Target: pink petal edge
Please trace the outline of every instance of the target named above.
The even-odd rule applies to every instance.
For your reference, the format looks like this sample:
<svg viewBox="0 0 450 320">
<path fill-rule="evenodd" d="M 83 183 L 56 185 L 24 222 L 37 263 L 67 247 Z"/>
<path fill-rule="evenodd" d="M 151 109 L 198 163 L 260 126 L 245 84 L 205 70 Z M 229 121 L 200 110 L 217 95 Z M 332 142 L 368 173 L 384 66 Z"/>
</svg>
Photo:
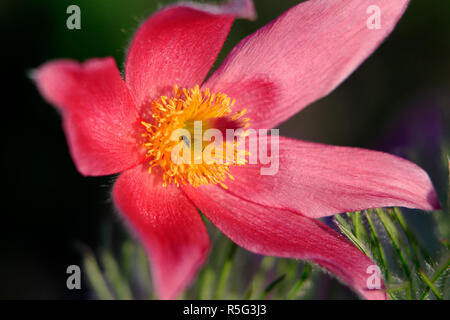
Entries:
<svg viewBox="0 0 450 320">
<path fill-rule="evenodd" d="M 47 63 L 35 70 L 32 77 L 43 97 L 61 111 L 64 129 L 72 157 L 79 172 L 86 176 L 95 176 L 111 174 L 122 171 L 138 164 L 145 160 L 145 156 L 139 142 L 139 131 L 141 119 L 125 84 L 121 77 L 113 58 L 105 58 L 101 59 L 91 59 L 81 63 L 71 60 L 55 60 Z"/>
<path fill-rule="evenodd" d="M 230 179 L 226 181 L 229 192 L 246 200 L 266 206 L 294 211 L 311 218 L 317 218 L 344 212 L 351 212 L 370 208 L 400 206 L 425 210 L 435 210 L 440 208 L 439 202 L 431 181 L 426 172 L 410 161 L 386 153 L 351 147 L 342 147 L 302 141 L 283 137 L 279 137 L 279 155 L 272 160 L 273 164 L 278 161 L 278 171 L 272 175 L 261 175 L 261 167 L 270 167 L 270 165 L 248 164 L 244 166 L 231 168 L 231 173 L 235 178 L 234 182 Z"/>
<path fill-rule="evenodd" d="M 406 9 L 409 0 L 309 0 L 296 5 L 275 20 L 243 40 L 234 48 L 220 67 L 207 81 L 204 85 L 214 91 L 223 92 L 236 99 L 235 110 L 247 108 L 252 128 L 273 128 L 318 99 L 322 98 L 333 90 L 353 72 L 382 42 L 392 31 Z M 370 16 L 366 10 L 376 4 L 381 12 L 381 29 L 369 29 L 366 24 Z M 254 82 L 265 83 L 266 91 L 259 87 L 255 88 Z M 256 93 L 261 99 L 253 98 Z"/>
</svg>

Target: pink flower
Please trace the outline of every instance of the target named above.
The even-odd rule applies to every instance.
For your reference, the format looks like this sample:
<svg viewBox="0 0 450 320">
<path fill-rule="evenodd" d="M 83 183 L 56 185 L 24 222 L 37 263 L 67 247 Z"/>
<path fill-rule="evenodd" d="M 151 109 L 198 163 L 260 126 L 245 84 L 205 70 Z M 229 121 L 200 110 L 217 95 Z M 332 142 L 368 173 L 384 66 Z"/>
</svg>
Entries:
<svg viewBox="0 0 450 320">
<path fill-rule="evenodd" d="M 274 175 L 260 175 L 260 165 L 193 165 L 177 166 L 169 161 L 168 135 L 176 128 L 188 128 L 192 121 L 200 119 L 211 126 L 238 127 L 250 122 L 251 128 L 273 128 L 314 101 L 327 95 L 355 70 L 391 32 L 407 7 L 408 0 L 312 0 L 299 4 L 239 43 L 210 78 L 204 81 L 219 52 L 235 17 L 254 17 L 253 5 L 250 0 L 237 0 L 221 7 L 183 4 L 166 7 L 148 18 L 137 31 L 127 55 L 123 80 L 112 58 L 92 59 L 81 64 L 70 60 L 58 60 L 44 64 L 33 75 L 41 94 L 60 111 L 71 154 L 80 173 L 88 177 L 121 173 L 113 187 L 113 197 L 117 208 L 145 246 L 149 256 L 157 291 L 161 299 L 173 298 L 187 286 L 205 260 L 210 246 L 208 235 L 197 209 L 234 242 L 246 249 L 259 254 L 311 260 L 336 275 L 363 297 L 370 299 L 386 299 L 385 291 L 367 289 L 367 268 L 374 263 L 348 241 L 316 219 L 337 213 L 386 206 L 399 206 L 432 210 L 440 207 L 428 175 L 415 164 L 388 154 L 355 148 L 339 147 L 282 138 L 279 144 L 279 172 Z M 374 3 L 381 9 L 381 29 L 367 28 L 367 8 Z"/>
</svg>

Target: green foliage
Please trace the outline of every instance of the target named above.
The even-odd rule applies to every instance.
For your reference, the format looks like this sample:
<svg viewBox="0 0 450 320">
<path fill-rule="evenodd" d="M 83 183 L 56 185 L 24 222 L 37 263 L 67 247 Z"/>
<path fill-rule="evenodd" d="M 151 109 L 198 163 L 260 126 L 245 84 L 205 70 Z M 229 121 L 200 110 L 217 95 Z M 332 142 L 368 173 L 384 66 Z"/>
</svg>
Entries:
<svg viewBox="0 0 450 320">
<path fill-rule="evenodd" d="M 450 256 L 444 240 L 439 250 L 442 261 L 434 259 L 427 251 L 415 235 L 413 231 L 407 223 L 401 210 L 397 208 L 367 210 L 364 214 L 358 213 L 348 213 L 334 218 L 340 230 L 362 251 L 367 253 L 380 267 L 384 276 L 388 293 L 391 299 L 443 299 L 448 292 L 448 280 Z M 391 252 L 391 257 L 387 257 L 386 251 Z"/>
</svg>

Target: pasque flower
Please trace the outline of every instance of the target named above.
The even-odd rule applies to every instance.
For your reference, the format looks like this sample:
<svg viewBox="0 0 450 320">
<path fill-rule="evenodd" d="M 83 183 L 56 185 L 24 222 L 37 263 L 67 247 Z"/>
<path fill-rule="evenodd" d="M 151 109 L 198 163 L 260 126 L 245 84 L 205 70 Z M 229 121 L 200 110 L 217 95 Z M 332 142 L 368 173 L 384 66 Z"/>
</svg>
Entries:
<svg viewBox="0 0 450 320">
<path fill-rule="evenodd" d="M 202 120 L 207 126 L 222 129 L 230 127 L 273 128 L 314 101 L 328 94 L 355 70 L 391 32 L 408 5 L 408 0 L 311 0 L 298 4 L 264 27 L 244 39 L 233 49 L 220 67 L 205 81 L 233 22 L 236 17 L 254 18 L 253 3 L 249 0 L 237 0 L 221 6 L 201 5 L 184 3 L 163 8 L 145 21 L 139 28 L 127 53 L 123 80 L 112 58 L 93 59 L 80 63 L 70 60 L 57 60 L 46 63 L 34 72 L 34 79 L 43 97 L 61 112 L 65 132 L 72 157 L 79 172 L 87 177 L 120 173 L 112 191 L 115 206 L 148 251 L 157 292 L 161 298 L 174 298 L 192 279 L 206 258 L 210 245 L 208 235 L 198 210 L 233 241 L 244 248 L 259 254 L 310 260 L 328 270 L 350 286 L 362 297 L 370 299 L 386 299 L 385 291 L 367 289 L 367 268 L 374 263 L 348 241 L 316 218 L 374 207 L 399 206 L 429 210 L 440 208 L 429 176 L 412 162 L 384 153 L 356 148 L 332 146 L 279 137 L 279 171 L 274 175 L 260 175 L 260 164 L 241 164 L 237 163 L 174 165 L 168 156 L 173 146 L 167 138 L 173 129 L 190 129 L 194 120 Z M 380 29 L 367 28 L 367 7 L 377 5 L 381 12 Z"/>
</svg>

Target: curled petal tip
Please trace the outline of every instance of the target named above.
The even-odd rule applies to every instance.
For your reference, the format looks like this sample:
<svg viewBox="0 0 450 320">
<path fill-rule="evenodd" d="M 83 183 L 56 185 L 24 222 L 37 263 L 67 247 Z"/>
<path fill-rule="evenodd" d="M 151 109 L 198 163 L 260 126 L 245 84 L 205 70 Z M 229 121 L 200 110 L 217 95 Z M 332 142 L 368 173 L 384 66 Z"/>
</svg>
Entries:
<svg viewBox="0 0 450 320">
<path fill-rule="evenodd" d="M 202 11 L 207 12 L 211 14 L 222 15 L 226 14 L 245 19 L 254 20 L 256 19 L 256 12 L 254 6 L 253 0 L 227 0 L 222 5 L 206 4 L 201 4 L 188 2 L 184 2 L 178 3 L 173 6 L 186 6 Z"/>
<path fill-rule="evenodd" d="M 256 20 L 257 17 L 256 12 L 254 6 L 253 0 L 230 0 L 226 5 L 226 6 L 231 14 L 235 14 L 237 17 L 246 19 L 251 20 Z"/>
<path fill-rule="evenodd" d="M 278 141 L 279 154 L 277 160 L 279 169 L 275 175 L 260 175 L 260 165 L 249 165 L 233 168 L 230 173 L 237 179 L 226 184 L 236 194 L 241 194 L 243 198 L 267 206 L 288 209 L 312 218 L 317 218 L 343 212 L 351 212 L 371 208 L 400 206 L 409 208 L 425 210 L 436 210 L 440 208 L 439 202 L 431 180 L 427 173 L 415 164 L 405 159 L 382 152 L 349 147 L 341 147 L 314 143 L 280 137 Z M 251 193 L 244 193 L 248 185 L 254 186 Z"/>
<path fill-rule="evenodd" d="M 427 199 L 430 205 L 430 208 L 425 208 L 425 210 L 438 210 L 442 209 L 441 204 L 440 206 L 439 200 L 436 193 L 433 188 L 433 190 L 430 191 L 427 197 Z"/>
</svg>

